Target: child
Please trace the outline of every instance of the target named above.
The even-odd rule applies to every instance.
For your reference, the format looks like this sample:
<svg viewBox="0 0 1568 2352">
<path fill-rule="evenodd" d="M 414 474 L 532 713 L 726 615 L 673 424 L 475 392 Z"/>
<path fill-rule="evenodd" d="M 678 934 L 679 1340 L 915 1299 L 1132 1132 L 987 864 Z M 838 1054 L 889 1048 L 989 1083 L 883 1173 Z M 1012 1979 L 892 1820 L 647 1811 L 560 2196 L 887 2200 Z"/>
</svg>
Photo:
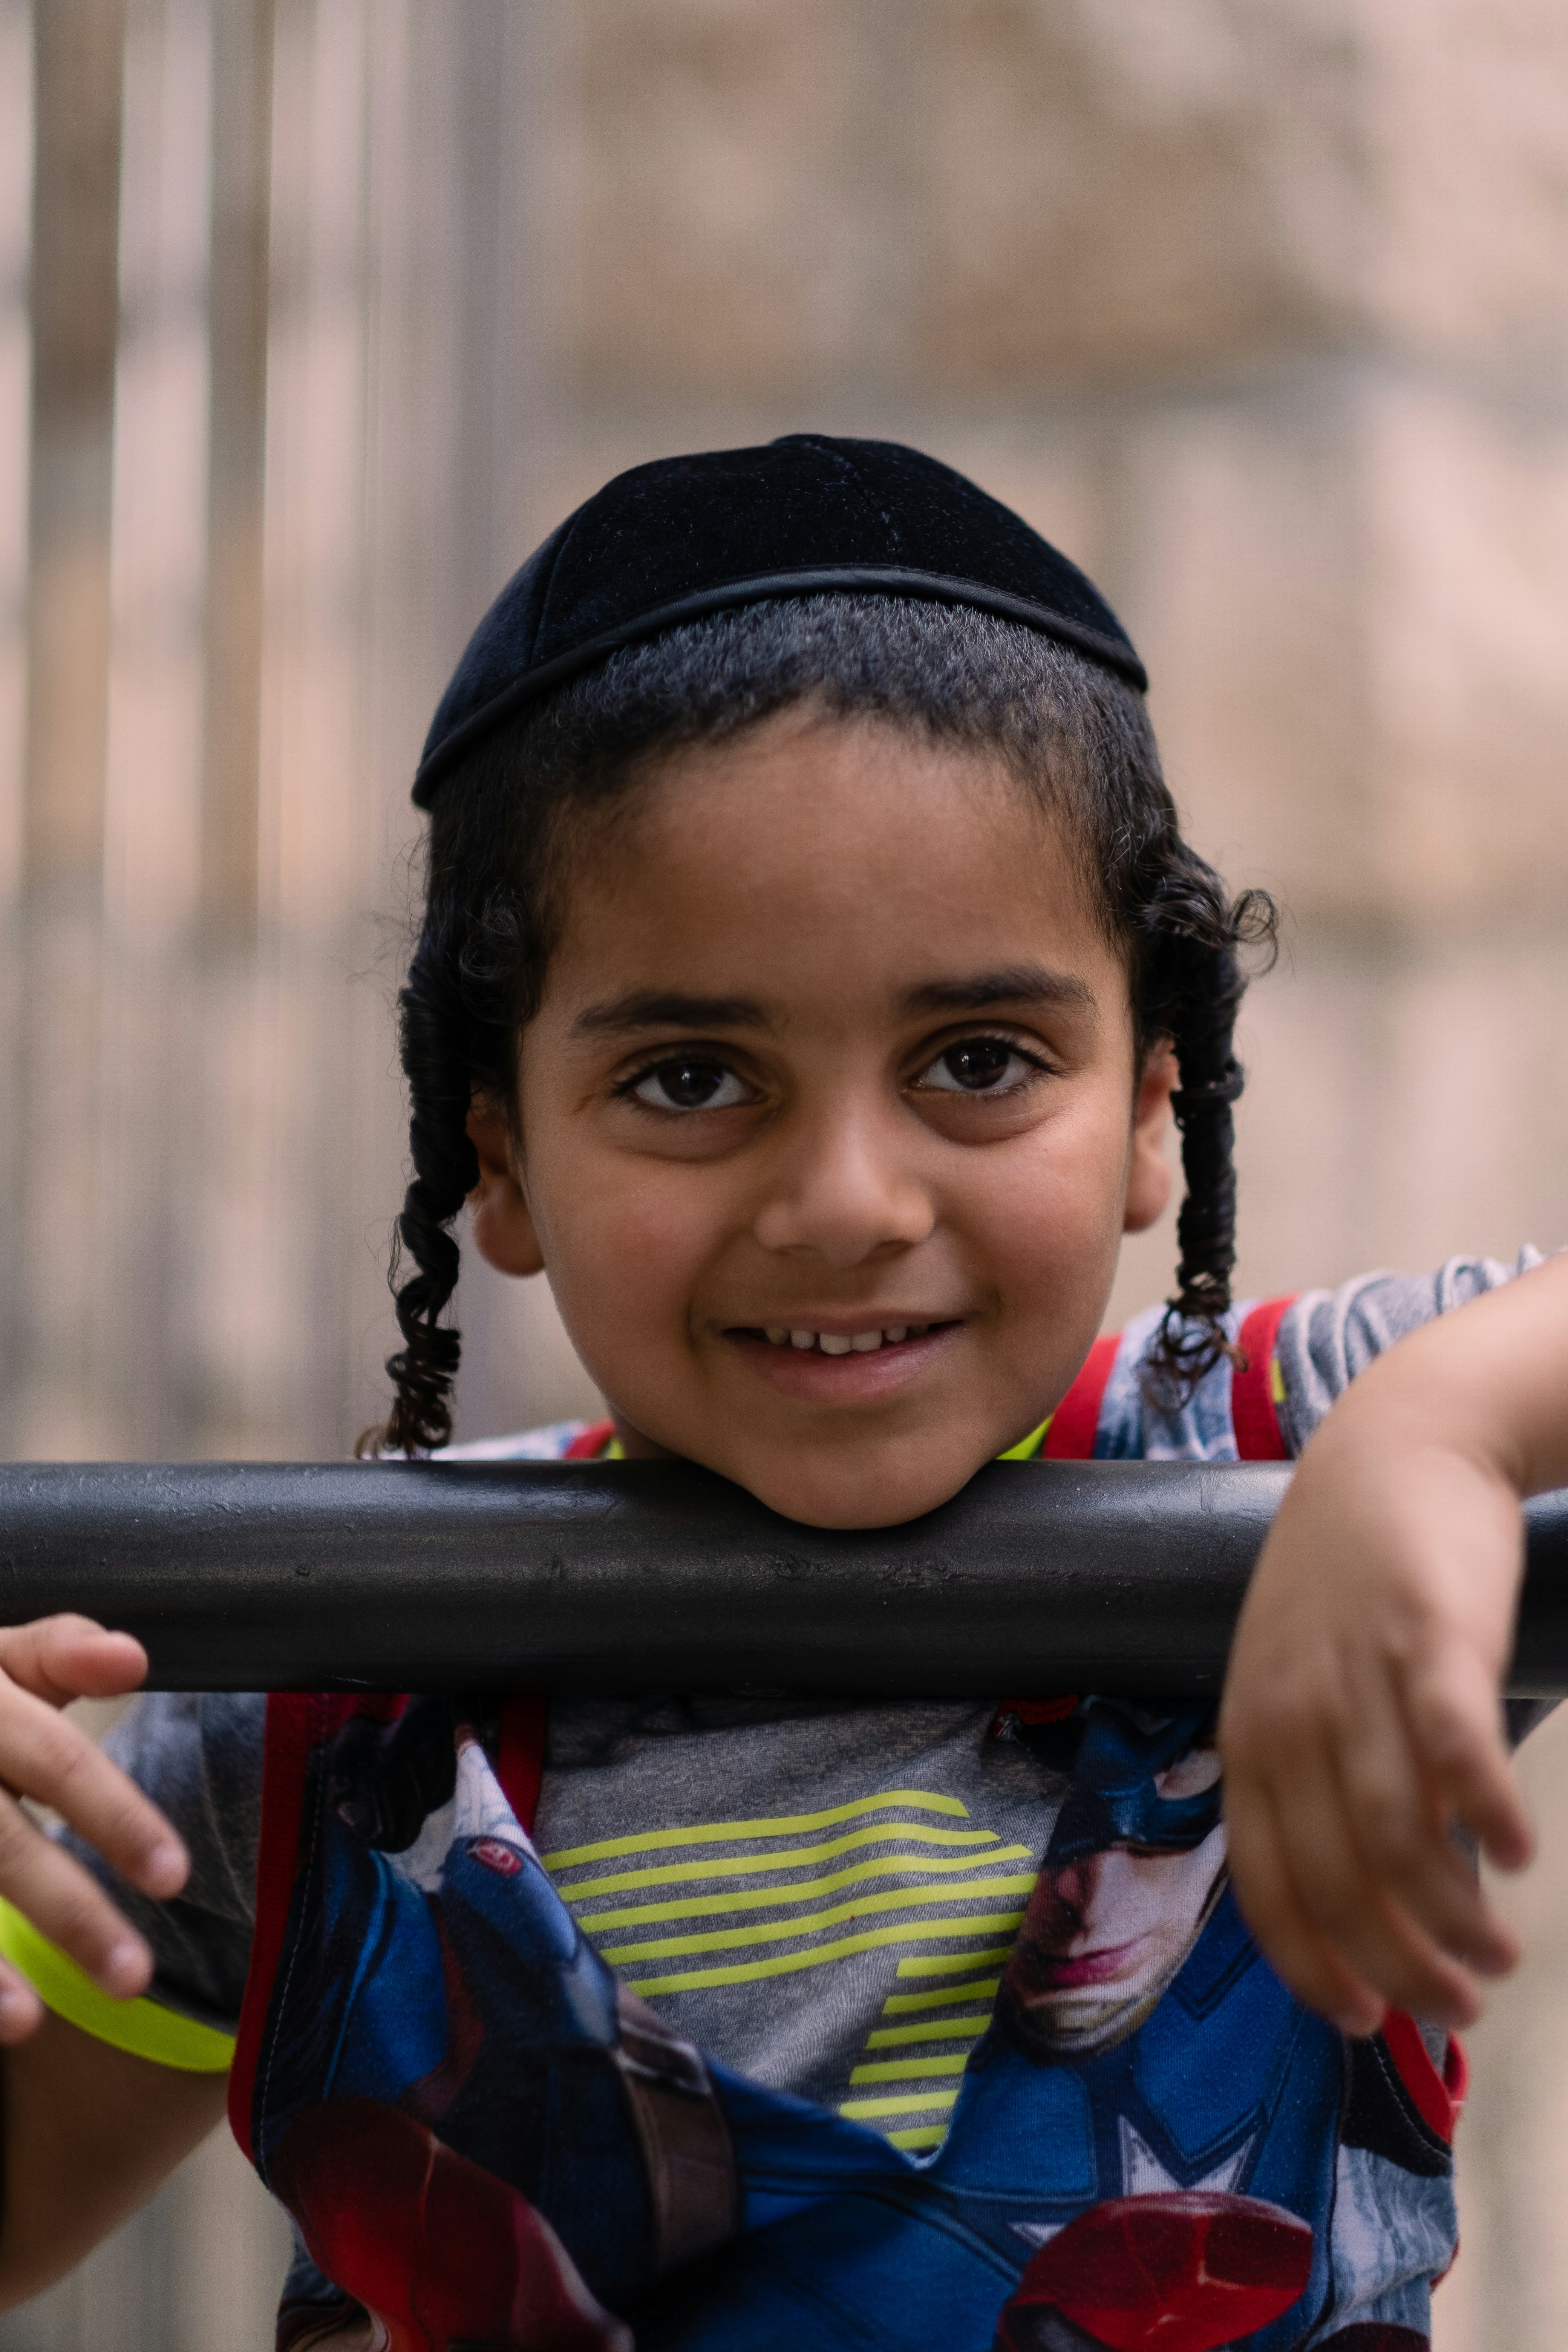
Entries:
<svg viewBox="0 0 1568 2352">
<path fill-rule="evenodd" d="M 71 1692 L 130 1687 L 142 1662 L 123 1639 L 58 1622 L 4 1638 L 3 1770 L 67 1816 L 69 1853 L 4 1811 L 7 2167 L 0 2287 L 15 2299 L 73 2262 L 213 2121 L 231 2057 L 234 2127 L 298 2233 L 279 2338 L 287 2347 L 1419 2347 L 1454 2237 L 1449 2148 L 1456 2076 L 1445 2033 L 1400 2015 L 1356 2042 L 1299 2004 L 1263 1961 L 1229 1896 L 1212 1707 L 1050 1695 L 856 1706 L 748 1692 L 619 1701 L 148 1700 L 99 1755 L 48 1711 Z M 415 795 L 432 814 L 424 923 L 401 1003 L 412 1153 L 387 1451 L 421 1454 L 448 1438 L 458 1212 L 494 1265 L 548 1278 L 613 1419 L 474 1449 L 520 1458 L 689 1458 L 816 1526 L 889 1525 L 941 1505 L 994 1456 L 1225 1459 L 1294 1453 L 1362 1362 L 1401 1332 L 1506 1277 L 1479 1264 L 1249 1308 L 1233 1304 L 1232 1034 L 1246 949 L 1268 942 L 1272 908 L 1226 891 L 1181 836 L 1143 709 L 1138 656 L 1091 584 L 1016 518 L 948 469 L 897 446 L 798 436 L 623 475 L 552 535 L 482 623 L 437 715 Z M 1121 1235 L 1160 1216 L 1172 1109 L 1186 1178 L 1174 1302 L 1098 1341 Z"/>
<path fill-rule="evenodd" d="M 1474 1973 L 1497 1974 L 1513 1963 L 1516 1948 L 1449 1832 L 1460 1822 L 1501 1868 L 1521 1868 L 1531 1855 L 1531 1833 L 1509 1761 L 1497 1694 L 1510 1658 L 1522 1562 L 1521 1498 L 1568 1480 L 1568 1261 L 1559 1259 L 1500 1294 L 1401 1344 L 1331 1413 L 1310 1444 L 1253 1580 L 1237 1633 L 1222 1717 L 1231 1861 L 1244 1910 L 1277 1969 L 1304 1999 L 1362 2034 L 1376 2029 L 1387 2000 L 1463 2022 L 1478 2007 Z"/>
</svg>

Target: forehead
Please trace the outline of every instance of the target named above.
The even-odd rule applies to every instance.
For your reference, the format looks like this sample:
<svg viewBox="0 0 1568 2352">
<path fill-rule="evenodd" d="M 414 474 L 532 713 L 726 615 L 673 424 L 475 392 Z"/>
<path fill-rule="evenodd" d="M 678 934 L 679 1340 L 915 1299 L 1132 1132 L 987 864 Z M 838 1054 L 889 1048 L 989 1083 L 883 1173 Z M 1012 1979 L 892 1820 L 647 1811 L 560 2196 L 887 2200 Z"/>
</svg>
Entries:
<svg viewBox="0 0 1568 2352">
<path fill-rule="evenodd" d="M 1078 972 L 1107 1011 L 1126 1002 L 1125 976 L 1095 914 L 1068 835 L 999 761 L 965 749 L 932 744 L 873 721 L 837 722 L 788 715 L 729 742 L 671 756 L 599 833 L 577 833 L 564 924 L 547 993 L 596 991 L 608 980 L 657 986 L 678 972 L 683 982 L 823 1000 L 905 995 L 933 971 L 1040 961 Z"/>
</svg>

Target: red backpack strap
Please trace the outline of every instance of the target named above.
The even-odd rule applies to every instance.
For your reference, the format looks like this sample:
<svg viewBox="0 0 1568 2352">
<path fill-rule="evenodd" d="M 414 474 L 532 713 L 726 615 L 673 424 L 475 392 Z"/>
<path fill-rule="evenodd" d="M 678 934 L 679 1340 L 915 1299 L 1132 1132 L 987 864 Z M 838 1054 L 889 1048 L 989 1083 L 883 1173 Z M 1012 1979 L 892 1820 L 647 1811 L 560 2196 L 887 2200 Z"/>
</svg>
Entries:
<svg viewBox="0 0 1568 2352">
<path fill-rule="evenodd" d="M 255 2084 L 275 1975 L 283 1948 L 297 1865 L 310 1750 L 327 1734 L 333 1701 L 321 1695 L 275 1694 L 268 1699 L 252 1949 L 228 2090 L 228 2115 L 234 2135 L 244 2154 L 254 2163 L 251 2130 Z"/>
<path fill-rule="evenodd" d="M 1294 1298 L 1289 1295 L 1260 1304 L 1244 1319 L 1237 1339 L 1243 1361 L 1234 1370 L 1232 1384 L 1232 1420 L 1239 1458 L 1244 1461 L 1278 1461 L 1289 1459 L 1289 1450 L 1280 1425 L 1274 1389 L 1275 1349 L 1279 1324 Z"/>
<path fill-rule="evenodd" d="M 1103 1397 L 1120 1346 L 1121 1334 L 1110 1334 L 1095 1341 L 1083 1366 L 1053 1415 L 1041 1451 L 1042 1459 L 1081 1460 L 1092 1458 Z"/>
<path fill-rule="evenodd" d="M 595 1460 L 615 1434 L 613 1421 L 605 1419 L 589 1424 L 567 1445 L 561 1458 L 569 1461 Z"/>
<path fill-rule="evenodd" d="M 1468 2068 L 1464 2050 L 1455 2036 L 1449 2036 L 1440 2074 L 1415 2021 L 1406 2012 L 1387 2011 L 1379 2037 L 1407 2095 L 1428 2126 L 1443 2141 L 1451 2145 L 1468 2086 Z"/>
<path fill-rule="evenodd" d="M 229 2085 L 228 2108 L 232 2129 L 244 2153 L 253 2160 L 252 2123 L 256 2080 L 277 1969 L 284 1948 L 300 1855 L 310 1757 L 354 1715 L 391 1722 L 407 1704 L 406 1696 L 378 1694 L 274 1694 L 268 1701 L 252 1951 Z M 547 1705 L 542 1696 L 520 1694 L 502 1702 L 497 1778 L 521 1824 L 531 1833 L 542 1774 Z"/>
<path fill-rule="evenodd" d="M 542 1777 L 548 1703 L 542 1696 L 519 1693 L 502 1700 L 496 1772 L 501 1790 L 522 1828 L 531 1835 Z"/>
</svg>

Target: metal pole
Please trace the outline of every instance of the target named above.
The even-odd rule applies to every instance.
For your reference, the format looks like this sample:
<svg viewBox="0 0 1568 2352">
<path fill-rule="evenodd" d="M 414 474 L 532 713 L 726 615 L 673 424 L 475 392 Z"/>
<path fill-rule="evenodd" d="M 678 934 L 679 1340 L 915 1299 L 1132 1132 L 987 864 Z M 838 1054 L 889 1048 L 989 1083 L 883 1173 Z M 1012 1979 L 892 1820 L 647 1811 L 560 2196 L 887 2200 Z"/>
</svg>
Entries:
<svg viewBox="0 0 1568 2352">
<path fill-rule="evenodd" d="M 0 1623 L 68 1608 L 135 1633 L 149 1648 L 152 1686 L 171 1689 L 519 1689 L 584 1694 L 754 1689 L 811 1695 L 976 1696 L 1080 1691 L 1194 1695 L 1217 1691 L 1240 1596 L 1289 1474 L 1287 1466 L 1132 1463 L 993 1465 L 942 1510 L 897 1528 L 825 1533 L 776 1517 L 727 1481 L 681 1465 L 420 1464 L 400 1465 L 0 1465 Z M 1530 1506 L 1530 1569 L 1511 1685 L 1520 1694 L 1568 1692 L 1568 1492 Z"/>
</svg>

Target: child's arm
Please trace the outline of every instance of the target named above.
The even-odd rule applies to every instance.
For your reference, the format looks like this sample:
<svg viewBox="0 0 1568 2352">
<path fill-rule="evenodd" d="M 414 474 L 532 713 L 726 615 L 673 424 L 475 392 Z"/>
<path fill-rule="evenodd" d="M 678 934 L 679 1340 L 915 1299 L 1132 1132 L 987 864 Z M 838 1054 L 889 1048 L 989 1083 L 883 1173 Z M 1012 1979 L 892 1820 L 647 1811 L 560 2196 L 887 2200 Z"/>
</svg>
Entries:
<svg viewBox="0 0 1568 2352">
<path fill-rule="evenodd" d="M 1248 1591 L 1231 1658 L 1220 1718 L 1231 1863 L 1238 1902 L 1270 1960 L 1300 1996 L 1357 2033 L 1375 2030 L 1386 2000 L 1437 2021 L 1465 2023 L 1479 2008 L 1476 1976 L 1505 1972 L 1518 1950 L 1448 1832 L 1461 1823 L 1499 1866 L 1522 1867 L 1532 1841 L 1504 1742 L 1499 1689 L 1510 1658 L 1522 1560 L 1521 1497 L 1568 1481 L 1568 1259 L 1559 1258 L 1425 1328 L 1367 1370 L 1312 1436 Z"/>
<path fill-rule="evenodd" d="M 3 2062 L 5 2200 L 0 2238 L 0 2312 L 29 2299 L 76 2266 L 107 2234 L 141 2206 L 222 2118 L 228 2077 L 162 2067 L 95 2039 L 50 2013 L 25 2042 L 5 2051 Z"/>
<path fill-rule="evenodd" d="M 16 1799 L 25 1795 L 53 1808 L 131 1883 L 161 1898 L 179 1891 L 189 1867 L 182 1843 L 162 1814 L 61 1709 L 74 1696 L 115 1696 L 140 1685 L 147 1667 L 140 1644 L 75 1617 L 0 1631 L 0 1895 L 81 1966 L 104 1991 L 126 1999 L 141 1993 L 151 1977 L 152 1955 L 89 1873 L 37 1828 Z M 25 2299 L 60 2275 L 146 2196 L 219 2117 L 225 2078 L 187 2074 L 126 2055 L 44 2012 L 36 1992 L 12 1969 L 0 1964 L 0 2043 L 4 2048 L 4 2219 L 0 2230 L 0 2309 Z"/>
</svg>

